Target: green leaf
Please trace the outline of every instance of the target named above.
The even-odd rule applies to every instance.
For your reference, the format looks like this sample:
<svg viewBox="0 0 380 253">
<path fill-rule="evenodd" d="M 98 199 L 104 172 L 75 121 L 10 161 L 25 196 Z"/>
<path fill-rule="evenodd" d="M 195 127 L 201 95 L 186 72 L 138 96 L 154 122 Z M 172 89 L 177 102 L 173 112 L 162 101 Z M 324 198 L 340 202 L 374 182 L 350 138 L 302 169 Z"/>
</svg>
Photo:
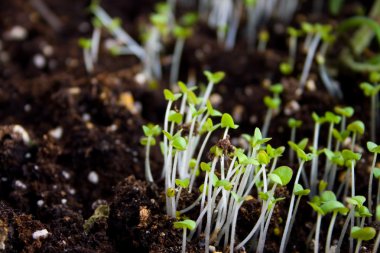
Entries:
<svg viewBox="0 0 380 253">
<path fill-rule="evenodd" d="M 301 120 L 297 120 L 293 118 L 289 118 L 288 122 L 288 126 L 291 128 L 298 128 L 302 125 L 302 121 Z"/>
<path fill-rule="evenodd" d="M 297 184 L 295 184 L 294 188 L 293 193 L 298 196 L 304 196 L 309 195 L 310 191 L 310 189 L 305 189 L 301 186 L 303 185 Z"/>
<path fill-rule="evenodd" d="M 238 128 L 238 125 L 235 125 L 233 119 L 231 115 L 227 113 L 224 113 L 222 116 L 221 123 L 221 127 L 224 128 L 228 128 L 226 127 L 234 129 Z"/>
<path fill-rule="evenodd" d="M 312 117 L 316 124 L 322 124 L 326 121 L 324 117 L 317 116 L 319 115 L 314 112 L 312 114 Z"/>
<path fill-rule="evenodd" d="M 85 38 L 81 38 L 78 40 L 78 44 L 81 48 L 86 49 L 90 49 L 92 45 L 92 40 L 90 39 Z"/>
<path fill-rule="evenodd" d="M 191 28 L 179 26 L 180 25 L 176 25 L 173 30 L 173 33 L 175 37 L 181 39 L 185 39 L 191 36 L 193 31 Z"/>
<path fill-rule="evenodd" d="M 170 91 L 171 90 L 165 89 L 164 90 L 164 96 L 167 101 L 175 101 L 179 99 L 182 95 L 183 94 L 175 94 Z"/>
<path fill-rule="evenodd" d="M 336 197 L 334 193 L 335 192 L 329 191 L 323 191 L 321 195 L 321 202 L 323 202 L 336 201 Z"/>
<path fill-rule="evenodd" d="M 281 99 L 276 97 L 273 98 L 268 96 L 265 96 L 264 99 L 264 103 L 268 108 L 273 110 L 278 109 L 281 103 Z"/>
<path fill-rule="evenodd" d="M 194 12 L 190 12 L 188 13 L 187 13 L 180 18 L 180 23 L 185 26 L 191 26 L 195 25 L 195 24 L 198 20 L 198 14 Z"/>
<path fill-rule="evenodd" d="M 222 116 L 222 113 L 214 109 L 213 108 L 211 102 L 208 100 L 206 104 L 208 114 L 211 116 L 216 117 Z"/>
<path fill-rule="evenodd" d="M 167 189 L 166 193 L 167 197 L 175 197 L 176 192 L 174 188 L 171 187 Z"/>
<path fill-rule="evenodd" d="M 354 109 L 351 107 L 342 107 L 336 106 L 334 109 L 335 113 L 336 113 L 347 118 L 353 117 L 352 116 L 354 113 Z"/>
<path fill-rule="evenodd" d="M 377 179 L 380 179 L 380 168 L 375 167 L 373 170 L 374 177 Z"/>
<path fill-rule="evenodd" d="M 269 156 L 268 155 L 264 150 L 260 150 L 258 153 L 256 158 L 259 163 L 265 165 L 269 164 L 270 160 Z"/>
<path fill-rule="evenodd" d="M 360 84 L 360 88 L 364 91 L 364 95 L 367 96 L 375 96 L 377 92 L 376 91 L 375 86 L 371 85 L 370 83 L 364 82 Z"/>
<path fill-rule="evenodd" d="M 355 217 L 372 217 L 372 214 L 371 213 L 367 207 L 363 205 L 364 206 L 361 206 L 357 208 L 355 213 Z"/>
<path fill-rule="evenodd" d="M 357 195 L 358 196 L 348 197 L 346 199 L 347 203 L 348 203 L 354 206 L 358 206 L 359 208 L 363 205 L 366 200 L 367 199 L 363 196 Z"/>
<path fill-rule="evenodd" d="M 323 194 L 323 193 L 327 187 L 328 183 L 326 181 L 322 180 L 320 180 L 319 183 L 318 187 L 319 191 L 319 192 Z M 323 199 L 321 197 L 321 203 Z"/>
<path fill-rule="evenodd" d="M 265 200 L 263 201 L 267 201 L 269 198 L 269 194 L 266 192 L 259 192 L 258 194 L 260 199 Z"/>
<path fill-rule="evenodd" d="M 362 228 L 355 226 L 351 228 L 351 237 L 355 239 L 366 241 L 371 240 L 376 236 L 376 231 L 374 228 L 370 227 L 366 227 Z"/>
<path fill-rule="evenodd" d="M 187 220 L 176 222 L 174 222 L 173 225 L 175 229 L 185 229 L 194 230 L 196 227 L 196 222 L 192 220 L 186 219 Z"/>
<path fill-rule="evenodd" d="M 221 180 L 218 180 L 216 184 L 215 183 L 215 187 L 223 187 L 225 190 L 229 191 L 231 190 L 233 186 L 232 183 L 225 179 Z"/>
<path fill-rule="evenodd" d="M 332 200 L 328 201 L 323 204 L 322 204 L 321 208 L 324 212 L 325 214 L 333 212 L 340 212 L 344 213 L 347 212 L 348 209 L 340 202 L 335 200 Z"/>
<path fill-rule="evenodd" d="M 282 62 L 279 66 L 279 68 L 280 72 L 284 75 L 290 75 L 293 71 L 293 67 L 291 66 L 292 65 L 286 62 Z"/>
<path fill-rule="evenodd" d="M 285 166 L 281 166 L 281 167 L 276 168 L 273 172 L 268 175 L 272 174 L 276 175 L 280 178 L 281 182 L 279 183 L 282 187 L 283 186 L 287 185 L 290 181 L 292 177 L 293 173 L 293 170 L 289 167 Z M 278 183 L 277 181 L 276 183 Z"/>
<path fill-rule="evenodd" d="M 244 199 L 235 193 L 236 192 L 231 191 L 231 194 L 233 198 L 234 198 L 236 202 L 241 203 Z"/>
<path fill-rule="evenodd" d="M 166 136 L 169 141 L 171 141 L 173 138 L 173 136 L 168 132 L 164 130 L 162 130 L 163 134 Z"/>
<path fill-rule="evenodd" d="M 271 86 L 270 87 L 269 89 L 272 93 L 277 95 L 282 93 L 284 89 L 282 84 L 280 83 L 276 84 L 275 84 Z"/>
<path fill-rule="evenodd" d="M 184 178 L 186 179 L 176 179 L 175 182 L 176 185 L 183 188 L 187 188 L 189 186 L 190 180 L 189 178 Z"/>
<path fill-rule="evenodd" d="M 204 75 L 207 77 L 208 81 L 209 82 L 215 84 L 217 84 L 223 80 L 225 76 L 225 73 L 221 71 L 215 72 L 213 73 L 209 71 L 204 71 Z"/>
<path fill-rule="evenodd" d="M 365 130 L 365 126 L 363 122 L 359 120 L 358 120 L 356 121 L 355 121 L 351 123 L 347 126 L 347 130 L 353 132 L 353 133 L 357 133 L 361 135 L 363 135 L 363 134 Z"/>
<path fill-rule="evenodd" d="M 177 124 L 180 124 L 181 123 L 183 118 L 182 114 L 179 113 L 172 110 L 172 112 L 171 110 L 168 117 L 168 121 L 171 122 L 173 122 Z"/>
<path fill-rule="evenodd" d="M 201 162 L 200 166 L 202 171 L 209 172 L 211 171 L 211 167 L 210 164 L 203 162 Z"/>
<path fill-rule="evenodd" d="M 178 136 L 173 138 L 172 143 L 173 147 L 180 151 L 182 151 L 186 150 L 187 146 L 187 142 L 186 139 L 180 136 Z"/>
<path fill-rule="evenodd" d="M 314 211 L 321 215 L 325 215 L 325 214 L 321 207 L 316 204 L 312 202 L 308 202 L 308 204 L 312 207 Z"/>
<path fill-rule="evenodd" d="M 324 119 L 325 118 L 327 122 L 335 124 L 337 124 L 341 121 L 341 117 L 331 112 L 326 112 L 325 115 Z"/>
<path fill-rule="evenodd" d="M 380 145 L 378 145 L 375 143 L 370 141 L 368 142 L 367 143 L 367 148 L 370 152 L 375 153 L 380 153 Z"/>
</svg>

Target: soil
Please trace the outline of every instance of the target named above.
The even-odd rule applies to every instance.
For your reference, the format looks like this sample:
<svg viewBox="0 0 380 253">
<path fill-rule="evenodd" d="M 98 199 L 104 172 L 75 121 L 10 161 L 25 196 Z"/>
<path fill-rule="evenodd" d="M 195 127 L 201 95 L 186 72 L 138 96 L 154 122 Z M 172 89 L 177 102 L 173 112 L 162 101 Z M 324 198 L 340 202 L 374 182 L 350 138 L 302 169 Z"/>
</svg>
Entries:
<svg viewBox="0 0 380 253">
<path fill-rule="evenodd" d="M 91 34 L 90 16 L 86 9 L 90 1 L 69 1 L 43 0 L 61 22 L 61 29 L 54 29 L 44 20 L 29 1 L 20 0 L 0 1 L 0 237 L 6 234 L 5 252 L 181 252 L 182 232 L 173 228 L 173 220 L 166 215 L 163 183 L 149 184 L 144 179 L 144 148 L 138 143 L 142 134 L 142 125 L 148 122 L 162 123 L 166 105 L 161 89 L 167 85 L 169 64 L 164 65 L 164 78 L 156 90 L 140 84 L 135 78 L 141 68 L 139 61 L 131 56 L 114 57 L 102 50 L 94 74 L 88 75 L 85 70 L 81 50 L 77 45 L 78 38 Z M 187 41 L 181 64 L 180 79 L 186 80 L 189 71 L 194 72 L 198 81 L 205 82 L 202 72 L 206 69 L 226 71 L 226 78 L 215 90 L 218 110 L 231 113 L 241 127 L 231 135 L 232 141 L 243 132 L 253 132 L 254 127 L 261 127 L 266 109 L 262 101 L 269 91 L 265 88 L 272 79 L 284 84 L 283 105 L 287 106 L 295 101 L 302 106 L 291 115 L 305 122 L 297 136 L 312 136 L 313 124 L 310 112 L 321 114 L 337 105 L 350 105 L 355 107 L 355 118 L 368 122 L 369 106 L 356 84 L 365 80 L 364 76 L 345 71 L 339 71 L 338 80 L 343 84 L 344 100 L 339 101 L 328 94 L 317 78 L 315 90 L 308 90 L 300 97 L 294 95 L 298 80 L 292 77 L 281 77 L 277 67 L 287 56 L 286 36 L 282 29 L 273 29 L 273 39 L 264 53 L 248 52 L 241 35 L 234 50 L 226 51 L 216 43 L 215 32 L 201 22 L 195 29 L 194 35 Z M 126 1 L 104 1 L 103 7 L 113 16 L 122 17 L 124 27 L 137 39 L 139 24 L 147 19 L 154 6 L 154 0 Z M 306 252 L 313 248 L 305 243 L 315 220 L 306 201 L 301 201 L 299 215 L 294 225 L 297 235 L 290 238 L 288 252 Z M 242 205 L 238 221 L 237 240 L 249 233 L 257 219 L 261 207 L 259 200 L 253 198 Z M 279 203 L 274 212 L 266 243 L 266 252 L 278 252 L 281 235 L 276 235 L 275 229 L 282 229 L 288 204 L 288 200 Z M 288 116 L 283 110 L 273 118 L 269 134 L 273 146 L 286 145 L 289 134 L 287 123 Z M 361 1 L 348 1 L 340 17 L 330 21 L 326 15 L 305 17 L 308 6 L 304 4 L 294 20 L 313 19 L 335 22 L 351 15 Z M 368 179 L 368 167 L 372 157 L 364 151 L 363 159 L 358 163 L 357 191 L 365 195 Z M 109 216 L 97 218 L 86 232 L 83 226 L 101 204 L 109 206 Z M 151 157 L 154 178 L 160 178 L 162 160 L 159 151 L 154 149 Z M 27 33 L 25 38 L 20 40 L 7 39 L 7 33 L 16 26 L 22 26 Z M 203 252 L 202 236 L 186 244 L 188 252 Z M 196 189 L 194 194 L 183 193 L 180 203 L 184 207 L 192 203 L 198 195 Z M 33 239 L 33 232 L 45 229 L 49 232 L 46 238 Z M 276 193 L 276 197 L 289 196 L 289 188 L 281 188 Z M 27 144 L 24 135 L 16 130 L 21 127 L 27 132 L 32 142 Z M 302 68 L 305 55 L 300 55 L 298 70 Z M 36 58 L 43 57 L 43 66 L 36 65 Z M 321 239 L 327 231 L 327 223 L 322 226 Z M 290 165 L 285 155 L 279 163 Z M 327 135 L 324 126 L 321 139 Z M 366 7 L 372 1 L 362 1 Z M 312 68 L 312 75 L 316 76 L 317 70 Z M 167 51 L 171 52 L 173 46 L 168 46 Z M 191 218 L 198 214 L 189 212 Z M 366 134 L 361 140 L 365 144 Z"/>
</svg>

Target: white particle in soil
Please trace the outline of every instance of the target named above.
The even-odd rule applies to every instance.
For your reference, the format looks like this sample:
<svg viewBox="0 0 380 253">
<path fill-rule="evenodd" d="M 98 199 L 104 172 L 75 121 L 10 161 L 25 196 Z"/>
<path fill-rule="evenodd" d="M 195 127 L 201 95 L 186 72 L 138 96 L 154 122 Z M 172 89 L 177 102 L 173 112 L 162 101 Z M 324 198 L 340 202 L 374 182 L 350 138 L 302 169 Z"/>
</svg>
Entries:
<svg viewBox="0 0 380 253">
<path fill-rule="evenodd" d="M 35 54 L 33 58 L 33 62 L 36 67 L 40 69 L 44 68 L 46 65 L 46 60 L 44 56 L 40 54 Z"/>
<path fill-rule="evenodd" d="M 49 133 L 50 136 L 57 140 L 61 139 L 61 138 L 63 134 L 63 128 L 61 127 L 57 127 L 57 128 L 50 130 Z"/>
<path fill-rule="evenodd" d="M 300 106 L 298 102 L 294 100 L 292 100 L 286 104 L 284 110 L 285 115 L 289 116 L 290 115 L 291 115 L 300 110 Z"/>
<path fill-rule="evenodd" d="M 25 156 L 26 159 L 30 159 L 31 158 L 31 154 L 30 153 L 26 153 Z"/>
<path fill-rule="evenodd" d="M 36 230 L 32 235 L 33 239 L 35 240 L 40 239 L 44 239 L 48 237 L 49 231 L 48 233 L 47 229 L 43 229 L 41 230 Z"/>
<path fill-rule="evenodd" d="M 67 202 L 67 199 L 63 198 L 62 200 L 61 198 L 61 202 L 64 206 Z"/>
<path fill-rule="evenodd" d="M 87 113 L 84 113 L 82 116 L 82 120 L 86 122 L 87 122 L 91 120 L 91 115 Z"/>
<path fill-rule="evenodd" d="M 22 181 L 18 180 L 16 180 L 15 183 L 15 187 L 19 188 L 24 190 L 28 188 L 27 187 Z"/>
<path fill-rule="evenodd" d="M 54 184 L 52 187 L 54 191 L 55 190 L 59 187 L 58 186 Z"/>
<path fill-rule="evenodd" d="M 109 126 L 108 129 L 110 132 L 115 132 L 118 128 L 119 127 L 115 124 L 113 124 Z"/>
<path fill-rule="evenodd" d="M 23 140 L 24 144 L 28 144 L 30 143 L 30 139 L 29 135 L 25 129 L 21 126 L 19 125 L 15 125 L 13 128 L 13 132 L 20 134 Z"/>
<path fill-rule="evenodd" d="M 70 175 L 67 171 L 63 170 L 65 171 L 62 171 L 62 176 L 66 179 L 70 179 Z"/>
<path fill-rule="evenodd" d="M 19 41 L 24 40 L 27 36 L 28 32 L 27 31 L 24 27 L 17 25 L 15 26 L 13 26 L 10 30 L 5 33 L 5 39 L 10 40 L 14 40 Z"/>
<path fill-rule="evenodd" d="M 77 191 L 73 188 L 71 188 L 67 191 L 72 195 L 74 195 L 76 192 Z"/>
<path fill-rule="evenodd" d="M 94 183 L 92 184 L 97 184 L 99 182 L 99 178 L 98 174 L 94 171 L 92 171 L 88 174 L 88 178 L 89 182 Z"/>
<path fill-rule="evenodd" d="M 38 171 L 39 170 L 39 166 L 38 165 L 34 165 L 33 169 L 34 167 L 34 170 Z"/>
<path fill-rule="evenodd" d="M 51 56 L 54 52 L 54 48 L 50 45 L 45 45 L 42 49 L 43 54 L 46 56 Z"/>
<path fill-rule="evenodd" d="M 25 104 L 24 107 L 24 111 L 26 112 L 30 112 L 32 108 L 30 104 Z"/>
<path fill-rule="evenodd" d="M 141 72 L 137 74 L 136 74 L 134 78 L 134 79 L 138 84 L 142 85 L 146 83 L 147 79 L 145 74 Z"/>
<path fill-rule="evenodd" d="M 44 205 L 44 200 L 38 200 L 37 203 L 38 206 L 41 207 Z"/>
</svg>

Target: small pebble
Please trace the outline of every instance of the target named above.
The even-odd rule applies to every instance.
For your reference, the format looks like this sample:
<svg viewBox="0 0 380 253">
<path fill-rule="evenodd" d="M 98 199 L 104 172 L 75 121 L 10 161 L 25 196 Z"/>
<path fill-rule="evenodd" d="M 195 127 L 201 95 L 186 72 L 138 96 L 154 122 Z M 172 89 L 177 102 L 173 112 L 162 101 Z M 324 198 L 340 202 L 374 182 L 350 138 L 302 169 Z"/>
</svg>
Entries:
<svg viewBox="0 0 380 253">
<path fill-rule="evenodd" d="M 26 159 L 30 159 L 31 158 L 31 154 L 30 153 L 26 153 L 25 156 Z"/>
<path fill-rule="evenodd" d="M 30 112 L 32 107 L 31 106 L 30 104 L 25 104 L 24 107 L 24 111 L 26 112 Z"/>
<path fill-rule="evenodd" d="M 138 84 L 143 85 L 147 82 L 147 79 L 145 74 L 141 72 L 137 74 L 136 74 L 134 78 L 134 79 Z"/>
<path fill-rule="evenodd" d="M 43 54 L 48 57 L 53 55 L 54 51 L 54 48 L 50 45 L 45 45 L 42 49 Z"/>
<path fill-rule="evenodd" d="M 61 202 L 64 206 L 67 202 L 67 199 L 63 198 L 62 200 L 61 198 Z"/>
<path fill-rule="evenodd" d="M 24 183 L 19 180 L 17 180 L 16 179 L 15 184 L 16 187 L 24 190 L 28 188 L 27 187 Z"/>
<path fill-rule="evenodd" d="M 285 115 L 289 116 L 290 115 L 291 115 L 300 110 L 300 106 L 298 102 L 294 100 L 292 100 L 286 104 L 284 110 Z"/>
<path fill-rule="evenodd" d="M 87 113 L 84 113 L 82 116 L 82 120 L 86 122 L 87 122 L 91 120 L 91 115 Z"/>
<path fill-rule="evenodd" d="M 213 106 L 213 107 L 217 106 L 221 104 L 223 100 L 222 96 L 216 93 L 212 94 L 210 97 L 210 101 Z"/>
<path fill-rule="evenodd" d="M 35 54 L 33 58 L 33 62 L 36 67 L 40 69 L 44 68 L 46 65 L 46 60 L 44 56 L 40 54 Z"/>
<path fill-rule="evenodd" d="M 314 80 L 309 79 L 306 84 L 306 88 L 307 90 L 312 92 L 316 90 L 316 85 Z"/>
<path fill-rule="evenodd" d="M 24 27 L 17 25 L 15 26 L 13 26 L 10 30 L 5 33 L 5 39 L 10 40 L 19 41 L 24 40 L 27 36 L 28 32 L 27 31 Z"/>
<path fill-rule="evenodd" d="M 48 234 L 48 231 L 45 229 L 41 229 L 43 230 L 36 230 L 32 235 L 33 239 L 36 240 L 42 238 L 40 239 L 44 239 L 47 238 Z"/>
<path fill-rule="evenodd" d="M 65 171 L 62 171 L 62 176 L 66 179 L 70 179 L 70 175 L 67 171 L 63 170 Z"/>
<path fill-rule="evenodd" d="M 38 200 L 37 203 L 38 206 L 41 207 L 44 205 L 44 200 Z"/>
<path fill-rule="evenodd" d="M 57 140 L 61 139 L 61 138 L 63 134 L 63 128 L 59 126 L 59 127 L 56 128 L 49 131 L 49 135 L 52 137 Z"/>
<path fill-rule="evenodd" d="M 92 171 L 88 174 L 88 178 L 89 182 L 94 183 L 92 184 L 97 184 L 99 182 L 99 178 L 98 174 L 94 171 Z"/>
</svg>

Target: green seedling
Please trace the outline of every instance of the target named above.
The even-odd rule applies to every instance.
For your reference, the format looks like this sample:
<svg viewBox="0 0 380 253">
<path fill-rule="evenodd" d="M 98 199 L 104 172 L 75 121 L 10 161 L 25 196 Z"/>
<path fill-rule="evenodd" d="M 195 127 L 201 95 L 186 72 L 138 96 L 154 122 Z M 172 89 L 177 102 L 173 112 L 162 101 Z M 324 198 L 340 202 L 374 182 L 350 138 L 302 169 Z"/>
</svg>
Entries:
<svg viewBox="0 0 380 253">
<path fill-rule="evenodd" d="M 356 226 L 351 228 L 351 237 L 358 240 L 355 251 L 355 253 L 359 253 L 362 241 L 367 241 L 371 240 L 375 237 L 376 233 L 376 231 L 374 228 L 370 227 L 365 227 L 361 228 Z"/>
<path fill-rule="evenodd" d="M 233 119 L 231 115 L 227 113 L 225 113 L 222 115 L 221 122 L 221 128 L 225 128 L 224 135 L 223 134 L 223 139 L 227 138 L 229 128 L 230 129 L 237 129 L 239 126 L 235 124 Z"/>
<path fill-rule="evenodd" d="M 332 139 L 333 135 L 334 125 L 339 124 L 340 120 L 341 122 L 341 117 L 331 112 L 326 112 L 325 115 L 325 119 L 328 124 L 329 122 L 329 127 L 327 145 L 327 149 L 330 150 L 331 150 L 332 146 Z M 327 176 L 329 172 L 330 164 L 329 165 L 329 160 L 326 160 L 325 164 L 323 180 L 327 180 Z"/>
<path fill-rule="evenodd" d="M 360 84 L 360 88 L 364 91 L 364 95 L 371 98 L 371 117 L 370 130 L 370 134 L 371 140 L 376 141 L 376 108 L 378 108 L 378 95 L 380 91 L 380 85 L 372 85 L 368 83 L 365 82 Z"/>
<path fill-rule="evenodd" d="M 357 195 L 359 196 L 355 196 L 346 198 L 347 203 L 349 204 L 349 210 L 350 208 L 349 214 L 348 214 L 342 229 L 341 232 L 337 245 L 336 249 L 337 253 L 339 253 L 345 235 L 349 224 L 351 220 L 351 229 L 354 225 L 354 220 L 355 210 L 362 207 L 364 204 L 365 200 L 366 200 L 364 196 Z M 353 241 L 351 237 L 350 239 L 350 252 L 352 248 L 353 250 Z"/>
<path fill-rule="evenodd" d="M 221 71 L 215 72 L 213 73 L 209 71 L 204 71 L 204 75 L 206 76 L 208 83 L 205 93 L 204 93 L 202 102 L 200 106 L 201 108 L 205 106 L 212 91 L 214 86 L 215 85 L 221 82 L 225 77 L 225 73 Z M 210 115 L 212 116 L 211 113 Z"/>
<path fill-rule="evenodd" d="M 353 150 L 356 142 L 356 138 L 361 135 L 363 135 L 365 130 L 365 126 L 363 122 L 359 120 L 358 120 L 351 123 L 347 126 L 347 130 L 351 132 L 352 132 L 352 143 L 351 150 Z"/>
<path fill-rule="evenodd" d="M 380 244 L 380 232 L 378 232 L 376 238 L 373 249 L 372 253 L 373 252 L 378 252 Z M 380 222 L 380 205 L 377 205 L 376 208 L 376 214 L 375 219 L 376 217 L 376 222 Z"/>
<path fill-rule="evenodd" d="M 372 166 L 371 166 L 369 182 L 368 189 L 368 206 L 370 211 L 372 211 L 372 189 L 374 172 L 376 165 L 377 160 L 377 156 L 380 152 L 380 146 L 373 142 L 367 142 L 367 149 L 374 155 L 373 158 Z"/>
<path fill-rule="evenodd" d="M 351 107 L 342 107 L 336 106 L 334 109 L 335 113 L 341 116 L 341 128 L 340 130 L 341 132 L 345 130 L 346 126 L 346 120 L 347 118 L 351 118 L 354 113 L 354 109 Z"/>
<path fill-rule="evenodd" d="M 192 220 L 187 219 L 187 220 L 176 222 L 173 223 L 173 227 L 176 229 L 181 229 L 183 230 L 182 247 L 182 253 L 185 253 L 186 251 L 186 244 L 187 230 L 191 230 L 191 231 L 195 229 L 196 227 L 196 223 Z"/>
<path fill-rule="evenodd" d="M 91 53 L 92 47 L 93 47 L 92 44 L 93 44 L 91 39 L 84 38 L 80 38 L 78 42 L 79 46 L 83 49 L 83 57 L 85 65 L 86 70 L 88 73 L 92 73 L 94 70 L 94 59 Z"/>
<path fill-rule="evenodd" d="M 289 33 L 289 59 L 287 64 L 289 67 L 287 68 L 291 71 L 289 72 L 293 72 L 295 65 L 297 50 L 298 38 L 302 35 L 302 31 L 300 30 L 298 30 L 292 27 L 288 27 L 287 30 L 288 35 Z"/>
<path fill-rule="evenodd" d="M 145 137 L 140 140 L 141 144 L 145 146 L 146 147 L 145 162 L 145 172 L 146 180 L 149 182 L 154 182 L 153 177 L 151 172 L 150 161 L 150 147 L 156 145 L 156 142 L 155 137 L 159 136 L 161 132 L 161 128 L 157 125 L 149 124 L 143 126 L 143 130 Z"/>
<path fill-rule="evenodd" d="M 180 65 L 182 54 L 186 39 L 190 37 L 192 34 L 192 29 L 188 27 L 183 27 L 178 25 L 174 27 L 173 33 L 176 40 L 171 67 L 170 74 L 170 82 L 172 89 L 176 82 L 177 84 Z"/>
<path fill-rule="evenodd" d="M 259 32 L 258 41 L 259 39 L 258 48 L 258 52 L 262 52 L 261 53 L 265 51 L 269 40 L 270 36 L 267 30 L 263 30 Z"/>
<path fill-rule="evenodd" d="M 178 202 L 181 194 L 182 189 L 186 189 L 189 185 L 190 183 L 190 179 L 188 178 L 184 178 L 186 179 L 175 179 L 175 185 L 179 188 L 176 199 L 176 206 L 178 206 Z"/>
<path fill-rule="evenodd" d="M 353 152 L 350 150 L 345 149 L 345 150 L 342 151 L 342 155 L 345 162 L 344 163 L 345 167 L 352 170 L 350 170 L 351 178 L 351 197 L 354 196 L 355 196 L 355 176 L 354 169 L 357 161 L 360 160 L 361 156 L 361 154 Z M 349 181 L 348 183 L 349 178 L 347 175 L 346 185 L 346 189 L 348 189 Z M 345 190 L 345 197 L 347 193 L 347 190 Z"/>
<path fill-rule="evenodd" d="M 332 152 L 332 151 L 328 149 L 324 149 L 324 155 L 325 153 L 327 159 L 332 166 L 331 167 L 329 170 L 329 174 L 328 172 L 325 179 L 324 177 L 325 182 L 327 179 L 328 183 L 328 189 L 331 190 L 334 188 L 335 179 L 336 177 L 337 167 L 339 166 L 343 166 L 344 164 L 344 159 L 340 151 Z"/>
<path fill-rule="evenodd" d="M 315 112 L 311 115 L 315 123 L 314 128 L 313 145 L 312 147 L 314 151 L 318 151 L 318 145 L 320 130 L 321 125 L 326 122 L 326 118 L 318 116 Z M 317 181 L 318 169 L 318 155 L 317 155 L 313 157 L 311 170 L 310 181 L 311 192 L 311 196 L 315 196 L 316 192 Z"/>
<path fill-rule="evenodd" d="M 273 92 L 274 93 L 274 97 L 266 96 L 264 98 L 264 103 L 268 109 L 266 114 L 265 116 L 264 123 L 262 129 L 262 133 L 264 137 L 266 137 L 268 132 L 271 120 L 275 111 L 279 110 L 279 108 L 281 104 L 281 100 L 278 95 L 277 93 Z"/>
<path fill-rule="evenodd" d="M 319 244 L 320 228 L 322 217 L 326 214 L 324 210 L 321 207 L 320 203 L 318 203 L 308 202 L 308 203 L 317 214 L 316 228 L 315 232 L 314 247 L 314 253 L 318 253 L 319 251 Z"/>
</svg>

